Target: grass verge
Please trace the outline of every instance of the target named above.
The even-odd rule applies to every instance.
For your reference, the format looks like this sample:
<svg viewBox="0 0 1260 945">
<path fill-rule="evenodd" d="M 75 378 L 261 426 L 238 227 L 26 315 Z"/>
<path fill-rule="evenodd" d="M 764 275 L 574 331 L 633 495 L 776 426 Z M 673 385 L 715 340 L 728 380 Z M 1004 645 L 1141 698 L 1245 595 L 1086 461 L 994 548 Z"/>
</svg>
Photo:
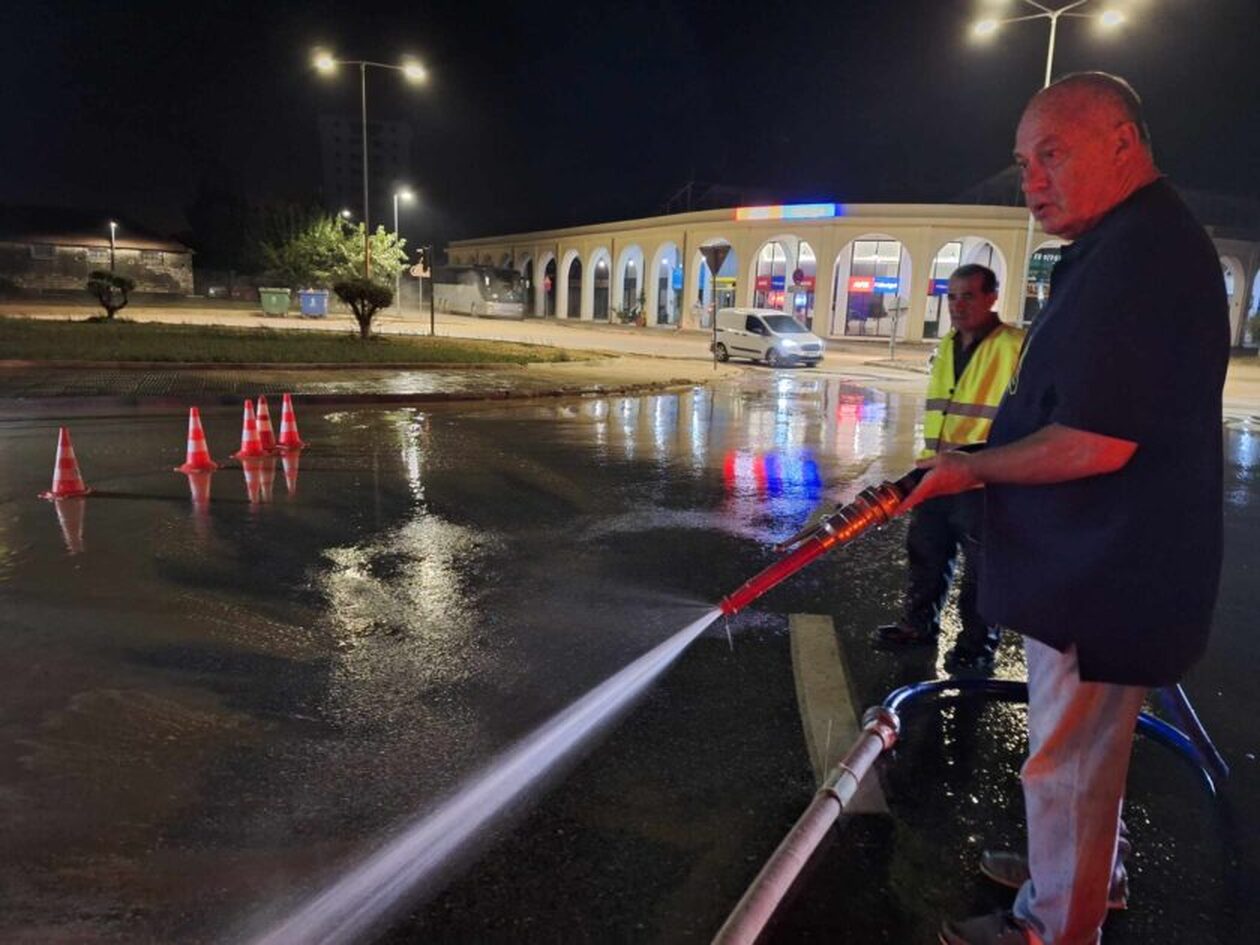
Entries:
<svg viewBox="0 0 1260 945">
<path fill-rule="evenodd" d="M 126 361 L 248 363 L 441 364 L 559 362 L 589 359 L 596 356 L 560 348 L 513 343 L 429 337 L 375 336 L 364 343 L 355 334 L 305 330 L 287 330 L 262 327 L 243 329 L 118 321 L 112 322 L 59 321 L 0 316 L 0 358 L 22 360 Z"/>
</svg>

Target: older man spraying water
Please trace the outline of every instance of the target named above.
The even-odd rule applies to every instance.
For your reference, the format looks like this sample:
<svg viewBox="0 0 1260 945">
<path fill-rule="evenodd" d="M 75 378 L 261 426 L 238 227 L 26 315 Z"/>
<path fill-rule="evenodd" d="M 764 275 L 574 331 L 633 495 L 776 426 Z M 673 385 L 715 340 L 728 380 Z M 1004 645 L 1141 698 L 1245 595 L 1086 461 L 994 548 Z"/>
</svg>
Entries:
<svg viewBox="0 0 1260 945">
<path fill-rule="evenodd" d="M 1021 886 L 1012 912 L 943 924 L 940 939 L 946 945 L 1092 945 L 1099 941 L 1116 864 L 1120 812 L 1136 718 L 1149 687 L 1174 684 L 1205 651 L 1222 558 L 1222 458 L 1221 395 L 1228 355 L 1228 316 L 1218 257 L 1208 236 L 1157 170 L 1138 98 L 1126 81 L 1101 73 L 1071 75 L 1036 94 L 1027 107 L 1017 130 L 1015 154 L 1028 207 L 1047 232 L 1073 241 L 1052 274 L 1050 301 L 1030 333 L 984 452 L 946 452 L 921 463 L 932 470 L 904 505 L 908 509 L 932 497 L 985 487 L 982 614 L 1024 635 L 1029 675 L 1029 756 L 1021 772 L 1028 823 L 1027 857 L 1006 853 L 997 879 Z"/>
</svg>

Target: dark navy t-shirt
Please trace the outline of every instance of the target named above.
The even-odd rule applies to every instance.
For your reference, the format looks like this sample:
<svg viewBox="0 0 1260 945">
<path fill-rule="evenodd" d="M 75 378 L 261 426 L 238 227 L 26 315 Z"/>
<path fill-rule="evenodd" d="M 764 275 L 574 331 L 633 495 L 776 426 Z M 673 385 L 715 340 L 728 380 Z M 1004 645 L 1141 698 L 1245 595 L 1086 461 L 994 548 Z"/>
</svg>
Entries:
<svg viewBox="0 0 1260 945">
<path fill-rule="evenodd" d="M 1136 442 L 1129 464 L 1116 473 L 1047 486 L 987 486 L 980 611 L 988 619 L 1062 650 L 1076 644 L 1082 680 L 1158 686 L 1175 682 L 1204 651 L 1219 581 L 1222 552 L 1222 389 L 1228 357 L 1228 311 L 1219 259 L 1211 240 L 1168 184 L 1159 180 L 1137 191 L 1068 248 L 1052 274 L 1051 299 L 1028 335 L 1018 370 L 996 416 L 988 442 L 991 447 L 1016 441 L 1052 423 Z"/>
</svg>

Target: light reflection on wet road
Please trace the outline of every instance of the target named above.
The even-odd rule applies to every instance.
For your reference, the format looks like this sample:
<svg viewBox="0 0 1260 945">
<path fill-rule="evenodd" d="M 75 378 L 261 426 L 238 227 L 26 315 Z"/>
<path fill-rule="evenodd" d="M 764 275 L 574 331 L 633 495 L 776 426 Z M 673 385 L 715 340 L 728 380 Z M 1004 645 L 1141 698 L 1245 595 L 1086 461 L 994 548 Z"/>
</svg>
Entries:
<svg viewBox="0 0 1260 945">
<path fill-rule="evenodd" d="M 315 444 L 293 469 L 274 463 L 252 483 L 239 467 L 214 474 L 208 501 L 170 469 L 183 459 L 184 417 L 136 412 L 73 421 L 76 451 L 94 495 L 69 513 L 32 497 L 47 486 L 56 419 L 0 423 L 0 671 L 6 680 L 0 755 L 0 881 L 11 892 L 0 939 L 210 941 L 226 936 L 335 872 L 383 830 L 454 788 L 465 773 L 683 625 L 770 560 L 767 545 L 793 532 L 814 512 L 910 465 L 918 411 L 913 401 L 795 372 L 765 373 L 758 381 L 675 394 L 535 403 L 302 412 L 302 436 Z M 560 939 L 678 941 L 709 936 L 812 790 L 784 638 L 787 612 L 835 614 L 861 703 L 935 670 L 935 654 L 904 661 L 868 650 L 865 632 L 893 612 L 901 579 L 900 525 L 818 563 L 740 617 L 732 653 L 720 628 L 700 640 L 634 715 L 471 872 L 387 939 L 509 941 L 546 927 Z M 864 894 L 883 918 L 850 926 L 858 941 L 912 940 L 973 893 L 965 865 L 993 831 L 993 809 L 1011 811 L 1002 836 L 1018 836 L 1012 772 L 1022 746 L 1020 709 L 958 705 L 922 723 L 887 774 L 897 825 L 853 828 L 885 853 L 837 869 L 885 876 Z M 1238 794 L 1256 808 L 1254 653 L 1254 585 L 1256 436 L 1245 428 L 1229 433 L 1229 560 L 1217 642 L 1189 686 L 1203 717 L 1238 770 Z M 1241 854 L 1212 840 L 1187 855 L 1185 837 L 1213 831 L 1192 781 L 1153 749 L 1139 752 L 1132 816 L 1144 845 L 1137 869 L 1151 887 L 1177 889 L 1190 865 L 1209 877 L 1202 910 L 1171 892 L 1154 912 L 1208 941 L 1255 876 L 1230 884 L 1221 859 Z M 238 442 L 237 410 L 204 412 L 212 454 L 222 462 Z M 803 908 L 783 939 L 835 922 L 831 911 Z M 1109 941 L 1146 941 L 1140 901 Z M 1006 646 L 1002 671 L 1019 673 L 1018 648 Z M 977 739 L 978 718 L 994 728 Z"/>
</svg>

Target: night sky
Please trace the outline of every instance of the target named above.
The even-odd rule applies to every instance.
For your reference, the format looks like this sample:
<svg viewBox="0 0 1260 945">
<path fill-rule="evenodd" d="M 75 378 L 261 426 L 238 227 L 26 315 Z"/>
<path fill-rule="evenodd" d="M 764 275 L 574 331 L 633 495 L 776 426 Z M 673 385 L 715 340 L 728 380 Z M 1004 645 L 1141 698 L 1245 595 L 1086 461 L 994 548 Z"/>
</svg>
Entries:
<svg viewBox="0 0 1260 945">
<path fill-rule="evenodd" d="M 10 0 L 0 12 L 4 80 L 0 85 L 0 202 L 97 208 L 174 233 L 187 227 L 183 212 L 207 174 L 240 189 L 253 200 L 317 199 L 321 179 L 317 123 L 320 113 L 358 115 L 357 73 L 346 69 L 331 82 L 310 68 L 311 47 L 324 43 L 343 57 L 394 61 L 412 52 L 432 71 L 429 86 L 416 90 L 394 73 L 369 72 L 369 107 L 374 116 L 411 121 L 416 132 L 412 182 L 424 199 L 401 227 L 412 243 L 653 214 L 691 178 L 763 191 L 781 200 L 942 201 L 1008 165 L 1011 139 L 1021 105 L 1042 80 L 1048 23 L 1017 23 L 985 47 L 971 43 L 966 30 L 984 0 L 833 0 L 827 3 L 717 2 L 532 3 L 234 2 Z M 1144 97 L 1161 167 L 1181 185 L 1246 197 L 1260 196 L 1260 0 L 1116 0 L 1133 18 L 1118 34 L 1100 40 L 1089 22 L 1062 21 L 1055 72 L 1099 67 L 1128 77 Z"/>
</svg>

